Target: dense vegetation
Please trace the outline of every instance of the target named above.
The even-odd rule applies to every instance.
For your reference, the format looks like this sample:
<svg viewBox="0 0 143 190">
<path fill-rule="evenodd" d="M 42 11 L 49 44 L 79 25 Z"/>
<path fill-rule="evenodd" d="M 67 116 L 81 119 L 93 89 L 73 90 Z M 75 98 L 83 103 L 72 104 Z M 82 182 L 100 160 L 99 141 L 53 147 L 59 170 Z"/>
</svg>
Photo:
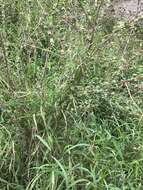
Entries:
<svg viewBox="0 0 143 190">
<path fill-rule="evenodd" d="M 7 190 L 105 190 L 141 190 L 143 186 L 143 55 L 142 28 L 133 22 L 127 23 L 115 21 L 109 16 L 101 16 L 101 7 L 102 1 L 97 1 L 63 0 L 5 0 L 0 2 L 1 19 L 0 48 L 0 190 Z"/>
</svg>

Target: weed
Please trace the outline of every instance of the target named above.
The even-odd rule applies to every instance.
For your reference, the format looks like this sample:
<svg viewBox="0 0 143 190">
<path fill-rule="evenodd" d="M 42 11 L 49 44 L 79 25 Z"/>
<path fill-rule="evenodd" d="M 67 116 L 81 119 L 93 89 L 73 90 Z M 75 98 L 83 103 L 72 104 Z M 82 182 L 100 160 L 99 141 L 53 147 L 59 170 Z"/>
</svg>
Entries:
<svg viewBox="0 0 143 190">
<path fill-rule="evenodd" d="M 117 190 L 141 190 L 143 185 L 142 183 L 143 173 L 142 167 L 143 161 L 143 149 L 142 126 L 143 122 L 142 87 L 143 72 L 142 65 L 142 38 L 138 38 L 141 28 L 137 29 L 137 25 L 112 21 L 106 22 L 106 18 L 102 17 L 101 12 L 104 1 L 74 1 L 70 0 L 64 1 L 27 0 L 23 1 L 11 0 L 0 2 L 1 19 L 0 22 L 1 26 L 0 71 L 0 189 L 5 190 L 64 190 L 93 189 L 100 190 L 104 189 Z"/>
</svg>

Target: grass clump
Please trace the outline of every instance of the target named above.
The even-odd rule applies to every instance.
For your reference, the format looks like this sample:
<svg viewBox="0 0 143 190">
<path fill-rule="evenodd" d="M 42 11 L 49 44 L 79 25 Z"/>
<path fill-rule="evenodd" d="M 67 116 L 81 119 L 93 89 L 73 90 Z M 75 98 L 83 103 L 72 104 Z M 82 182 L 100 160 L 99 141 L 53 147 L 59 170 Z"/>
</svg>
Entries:
<svg viewBox="0 0 143 190">
<path fill-rule="evenodd" d="M 0 189 L 5 190 L 69 190 L 86 189 L 91 190 L 95 189 L 126 190 L 141 190 L 143 174 L 142 166 L 143 162 L 143 145 L 142 130 L 143 118 L 142 93 L 143 89 L 142 48 L 142 39 L 136 37 L 136 28 L 130 26 L 126 27 L 119 22 L 112 27 L 112 31 L 106 30 L 100 12 L 102 5 L 102 1 L 97 3 L 84 1 L 74 1 L 70 0 L 66 1 L 25 0 L 25 1 L 8 0 L 0 3 L 1 14 L 1 18 L 0 22 L 1 26 L 0 69 Z"/>
</svg>

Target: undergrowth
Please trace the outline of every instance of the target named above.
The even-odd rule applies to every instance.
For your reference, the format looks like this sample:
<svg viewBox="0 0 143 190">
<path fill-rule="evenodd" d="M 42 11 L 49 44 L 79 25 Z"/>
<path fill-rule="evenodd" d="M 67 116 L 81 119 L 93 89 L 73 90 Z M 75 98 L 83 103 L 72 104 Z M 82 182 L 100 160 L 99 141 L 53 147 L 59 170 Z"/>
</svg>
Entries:
<svg viewBox="0 0 143 190">
<path fill-rule="evenodd" d="M 142 38 L 138 37 L 141 31 L 136 32 L 137 30 L 132 23 L 114 22 L 109 23 L 110 19 L 101 16 L 102 1 L 97 1 L 63 0 L 27 0 L 23 1 L 17 0 L 0 1 L 0 12 L 1 16 L 0 20 L 1 28 L 0 39 L 1 43 L 0 52 L 0 190 L 76 190 L 80 189 L 93 190 L 141 190 L 143 186 L 143 113 L 142 95 L 143 89 L 143 51 Z"/>
</svg>

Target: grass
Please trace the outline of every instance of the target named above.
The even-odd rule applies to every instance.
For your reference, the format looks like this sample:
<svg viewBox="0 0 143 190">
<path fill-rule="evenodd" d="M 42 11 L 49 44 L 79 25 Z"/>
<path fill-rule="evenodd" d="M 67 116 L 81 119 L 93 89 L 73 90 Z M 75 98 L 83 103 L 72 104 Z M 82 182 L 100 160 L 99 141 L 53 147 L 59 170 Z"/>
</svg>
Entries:
<svg viewBox="0 0 143 190">
<path fill-rule="evenodd" d="M 62 0 L 34 0 L 17 1 L 15 0 L 0 1 L 1 18 L 0 23 L 1 24 L 0 71 L 0 190 L 76 190 L 80 189 L 93 190 L 142 190 L 143 184 L 143 111 L 142 97 L 143 87 L 143 58 L 142 39 L 138 38 L 135 27 L 130 24 L 119 22 L 113 25 L 109 24 L 110 19 L 101 17 L 100 9 L 102 1 L 97 3 L 90 1 L 70 0 L 66 1 Z"/>
</svg>

